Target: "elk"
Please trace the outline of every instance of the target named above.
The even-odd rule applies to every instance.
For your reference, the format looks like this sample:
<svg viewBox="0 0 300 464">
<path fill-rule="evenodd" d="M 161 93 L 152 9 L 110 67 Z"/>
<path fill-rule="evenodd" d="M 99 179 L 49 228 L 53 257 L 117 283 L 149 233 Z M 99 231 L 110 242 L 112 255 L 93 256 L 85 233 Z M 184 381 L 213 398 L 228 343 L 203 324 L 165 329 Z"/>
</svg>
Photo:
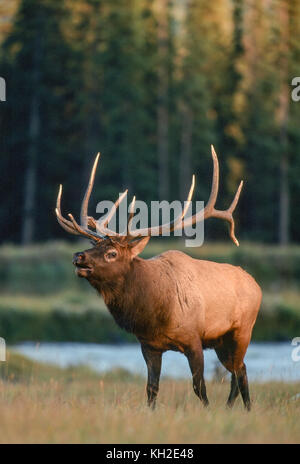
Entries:
<svg viewBox="0 0 300 464">
<path fill-rule="evenodd" d="M 57 199 L 56 214 L 59 224 L 69 233 L 86 237 L 93 243 L 92 248 L 74 254 L 73 261 L 78 276 L 87 279 L 102 297 L 109 311 L 119 326 L 135 335 L 139 341 L 148 372 L 147 389 L 148 405 L 154 409 L 159 388 L 162 354 L 168 350 L 179 351 L 187 357 L 192 375 L 194 391 L 204 405 L 208 405 L 204 375 L 204 364 L 203 349 L 214 348 L 221 363 L 231 374 L 231 387 L 226 406 L 232 407 L 240 391 L 245 408 L 249 411 L 251 406 L 246 368 L 244 360 L 259 309 L 262 295 L 260 287 L 252 277 L 240 267 L 203 260 L 194 259 L 183 252 L 170 250 L 150 259 L 143 259 L 139 256 L 153 234 L 162 235 L 167 226 L 172 231 L 184 226 L 185 207 L 182 214 L 168 224 L 136 230 L 131 229 L 135 201 L 131 203 L 126 234 L 119 234 L 107 227 L 119 204 L 127 194 L 127 189 L 117 200 L 114 207 L 105 218 L 97 221 L 88 215 L 88 205 L 95 178 L 96 169 L 99 158 L 99 153 L 94 163 L 86 192 L 81 206 L 80 225 L 70 213 L 68 219 L 63 217 L 61 211 L 62 186 L 60 186 Z M 241 182 L 230 207 L 223 211 L 215 209 L 219 184 L 219 167 L 217 155 L 212 145 L 213 175 L 210 197 L 200 217 L 198 212 L 187 219 L 192 224 L 212 217 L 226 220 L 230 225 L 230 236 L 235 244 L 239 245 L 235 235 L 235 224 L 232 214 L 238 202 L 243 183 Z M 194 176 L 187 203 L 191 201 L 195 183 Z"/>
</svg>

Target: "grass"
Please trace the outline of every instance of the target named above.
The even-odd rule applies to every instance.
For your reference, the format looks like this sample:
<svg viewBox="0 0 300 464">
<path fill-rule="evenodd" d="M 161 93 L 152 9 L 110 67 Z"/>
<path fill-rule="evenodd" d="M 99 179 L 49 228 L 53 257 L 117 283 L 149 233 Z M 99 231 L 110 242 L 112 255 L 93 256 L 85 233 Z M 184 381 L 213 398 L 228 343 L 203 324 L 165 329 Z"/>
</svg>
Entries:
<svg viewBox="0 0 300 464">
<path fill-rule="evenodd" d="M 27 312 L 31 312 L 46 313 L 51 311 L 60 310 L 68 312 L 83 313 L 89 310 L 95 311 L 106 312 L 107 310 L 104 302 L 94 290 L 88 295 L 77 290 L 72 291 L 68 290 L 49 295 L 29 294 L 20 294 L 2 293 L 0 303 L 0 311 L 9 308 Z"/>
<path fill-rule="evenodd" d="M 210 382 L 207 386 L 211 406 L 206 410 L 202 408 L 192 390 L 191 381 L 162 380 L 157 408 L 153 413 L 145 406 L 145 380 L 119 370 L 103 375 L 98 375 L 84 368 L 61 369 L 36 363 L 9 352 L 8 361 L 0 364 L 0 377 L 1 443 L 179 443 L 300 443 L 300 399 L 292 399 L 300 390 L 300 383 L 271 383 L 250 385 L 253 402 L 253 410 L 248 414 L 243 408 L 239 398 L 233 410 L 227 411 L 224 406 L 228 394 L 229 384 Z"/>
</svg>

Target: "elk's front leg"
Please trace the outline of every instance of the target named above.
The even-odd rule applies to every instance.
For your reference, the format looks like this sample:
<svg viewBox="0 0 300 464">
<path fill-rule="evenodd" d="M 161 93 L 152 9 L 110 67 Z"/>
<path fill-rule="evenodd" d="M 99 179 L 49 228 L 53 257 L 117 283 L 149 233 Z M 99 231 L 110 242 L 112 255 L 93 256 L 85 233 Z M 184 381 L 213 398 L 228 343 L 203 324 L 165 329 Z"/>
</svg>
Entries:
<svg viewBox="0 0 300 464">
<path fill-rule="evenodd" d="M 142 344 L 141 347 L 144 358 L 147 365 L 148 373 L 147 390 L 148 402 L 148 406 L 153 409 L 155 408 L 156 400 L 159 388 L 159 383 L 161 368 L 162 352 L 153 349 L 149 346 L 145 344 Z"/>
<path fill-rule="evenodd" d="M 204 378 L 204 360 L 202 346 L 201 341 L 194 346 L 190 347 L 186 349 L 185 354 L 188 360 L 191 371 L 193 378 L 193 388 L 195 393 L 206 407 L 209 403 L 206 392 L 206 388 Z"/>
</svg>

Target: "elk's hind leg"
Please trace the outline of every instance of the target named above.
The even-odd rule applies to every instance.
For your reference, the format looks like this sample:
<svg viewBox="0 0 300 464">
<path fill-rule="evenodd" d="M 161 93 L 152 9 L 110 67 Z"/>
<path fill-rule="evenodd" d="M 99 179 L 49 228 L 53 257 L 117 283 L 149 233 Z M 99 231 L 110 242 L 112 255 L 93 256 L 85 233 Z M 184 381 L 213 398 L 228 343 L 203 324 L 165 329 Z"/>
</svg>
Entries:
<svg viewBox="0 0 300 464">
<path fill-rule="evenodd" d="M 232 373 L 231 376 L 231 388 L 229 396 L 227 401 L 227 405 L 230 409 L 233 406 L 238 395 L 239 391 L 239 389 L 236 375 L 234 374 L 236 373 Z"/>
<path fill-rule="evenodd" d="M 209 403 L 206 392 L 206 388 L 204 378 L 204 361 L 202 345 L 200 341 L 194 346 L 188 348 L 185 350 L 185 354 L 188 360 L 191 371 L 193 378 L 193 388 L 195 393 L 206 407 Z"/>
<path fill-rule="evenodd" d="M 156 404 L 156 399 L 159 389 L 159 382 L 161 370 L 162 352 L 157 350 L 152 349 L 151 347 L 145 344 L 142 344 L 141 347 L 144 358 L 147 365 L 148 373 L 147 390 L 148 402 L 148 406 L 154 409 Z"/>
<path fill-rule="evenodd" d="M 240 391 L 246 409 L 250 412 L 251 406 L 246 366 L 243 360 L 249 343 L 248 339 L 240 338 L 234 336 L 234 333 L 224 335 L 223 342 L 221 346 L 215 349 L 217 355 L 220 361 L 229 372 L 231 372 L 231 388 L 227 403 L 227 407 L 232 407 Z"/>
<path fill-rule="evenodd" d="M 242 396 L 245 408 L 249 411 L 251 410 L 251 404 L 249 390 L 248 380 L 247 375 L 246 366 L 243 362 L 243 365 L 236 373 L 238 384 L 238 386 Z"/>
</svg>

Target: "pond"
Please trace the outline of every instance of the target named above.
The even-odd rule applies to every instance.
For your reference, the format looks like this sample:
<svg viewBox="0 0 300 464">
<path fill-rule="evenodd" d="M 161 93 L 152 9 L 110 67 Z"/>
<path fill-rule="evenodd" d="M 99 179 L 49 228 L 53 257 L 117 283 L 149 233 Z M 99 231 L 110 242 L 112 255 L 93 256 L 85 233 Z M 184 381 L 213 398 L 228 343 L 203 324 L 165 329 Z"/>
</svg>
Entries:
<svg viewBox="0 0 300 464">
<path fill-rule="evenodd" d="M 27 342 L 10 347 L 12 350 L 24 355 L 33 360 L 56 365 L 62 367 L 85 365 L 98 372 L 105 372 L 117 368 L 123 368 L 132 373 L 146 376 L 146 366 L 138 344 L 113 345 L 76 343 L 44 343 L 38 344 Z M 249 347 L 245 359 L 249 380 L 262 382 L 267 381 L 300 381 L 300 361 L 293 360 L 292 353 L 295 347 L 286 341 L 281 343 L 252 343 Z M 173 378 L 190 378 L 189 366 L 186 357 L 179 353 L 170 351 L 163 354 L 162 376 Z M 217 374 L 223 376 L 223 370 L 219 370 L 216 366 L 221 366 L 213 350 L 206 350 L 204 354 L 205 360 L 205 379 L 210 380 Z"/>
</svg>

